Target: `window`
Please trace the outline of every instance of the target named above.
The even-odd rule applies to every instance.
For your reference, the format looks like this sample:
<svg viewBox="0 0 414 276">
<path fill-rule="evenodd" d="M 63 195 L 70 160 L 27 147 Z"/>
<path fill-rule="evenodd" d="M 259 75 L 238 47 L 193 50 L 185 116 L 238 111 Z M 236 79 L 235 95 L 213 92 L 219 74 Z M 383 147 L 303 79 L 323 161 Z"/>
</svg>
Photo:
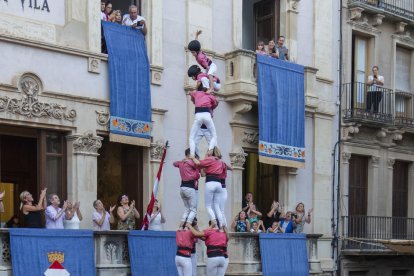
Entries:
<svg viewBox="0 0 414 276">
<path fill-rule="evenodd" d="M 349 162 L 349 205 L 348 216 L 366 216 L 367 214 L 368 185 L 368 157 L 356 155 L 352 155 Z"/>
<path fill-rule="evenodd" d="M 410 85 L 411 67 L 411 58 L 412 52 L 409 50 L 401 47 L 397 47 L 396 54 L 396 71 L 395 76 L 396 80 L 395 87 L 395 107 L 396 117 L 412 118 L 412 93 Z"/>
<path fill-rule="evenodd" d="M 359 36 L 354 36 L 353 39 L 354 40 L 353 45 L 353 75 L 352 77 L 355 84 L 354 97 L 353 103 L 357 106 L 354 107 L 360 109 L 365 109 L 365 84 L 369 70 L 368 69 L 367 61 L 368 55 L 367 51 L 368 41 L 366 38 Z"/>
</svg>

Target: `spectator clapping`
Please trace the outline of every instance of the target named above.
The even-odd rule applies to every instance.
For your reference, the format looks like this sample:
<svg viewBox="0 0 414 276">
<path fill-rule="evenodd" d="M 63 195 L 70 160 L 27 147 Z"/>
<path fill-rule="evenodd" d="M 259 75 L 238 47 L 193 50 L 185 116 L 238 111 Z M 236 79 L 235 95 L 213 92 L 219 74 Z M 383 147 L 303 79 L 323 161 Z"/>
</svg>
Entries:
<svg viewBox="0 0 414 276">
<path fill-rule="evenodd" d="M 231 227 L 234 232 L 249 232 L 250 230 L 250 225 L 249 221 L 246 216 L 246 213 L 243 211 L 241 211 L 233 220 Z"/>
</svg>

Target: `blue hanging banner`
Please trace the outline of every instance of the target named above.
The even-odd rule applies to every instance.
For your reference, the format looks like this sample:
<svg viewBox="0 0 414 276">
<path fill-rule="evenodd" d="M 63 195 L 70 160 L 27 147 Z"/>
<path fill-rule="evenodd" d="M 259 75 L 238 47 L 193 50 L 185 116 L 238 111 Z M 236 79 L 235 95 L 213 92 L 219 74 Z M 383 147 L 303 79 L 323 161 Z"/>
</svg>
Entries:
<svg viewBox="0 0 414 276">
<path fill-rule="evenodd" d="M 151 116 L 150 72 L 150 68 L 144 36 L 141 30 L 108 22 L 102 22 L 108 53 L 110 92 L 110 141 L 149 147 L 152 127 Z"/>
<path fill-rule="evenodd" d="M 305 234 L 288 234 L 260 233 L 259 236 L 261 260 L 262 260 L 262 272 L 264 276 L 309 276 L 309 267 L 307 253 L 306 242 L 307 242 Z"/>
<path fill-rule="evenodd" d="M 95 276 L 96 272 L 94 254 L 94 242 L 92 230 L 33 229 L 25 228 L 9 228 L 10 238 L 12 265 L 13 275 L 17 276 L 38 275 L 88 275 Z"/>
<path fill-rule="evenodd" d="M 305 110 L 304 87 L 304 66 L 280 60 L 262 55 L 257 55 L 257 59 L 258 77 L 257 75 L 258 89 L 259 125 L 259 162 L 288 167 L 303 168 L 305 165 Z"/>
</svg>

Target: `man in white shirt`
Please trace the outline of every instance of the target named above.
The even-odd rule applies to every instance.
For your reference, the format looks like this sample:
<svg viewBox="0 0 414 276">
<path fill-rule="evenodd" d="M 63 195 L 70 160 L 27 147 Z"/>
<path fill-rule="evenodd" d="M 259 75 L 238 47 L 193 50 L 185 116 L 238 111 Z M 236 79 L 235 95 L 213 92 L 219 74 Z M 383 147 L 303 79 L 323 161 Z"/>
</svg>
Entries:
<svg viewBox="0 0 414 276">
<path fill-rule="evenodd" d="M 124 15 L 122 22 L 122 25 L 129 26 L 133 27 L 131 28 L 136 28 L 141 30 L 144 35 L 144 37 L 147 33 L 147 28 L 146 23 L 144 18 L 138 15 L 138 9 L 135 5 L 131 5 L 129 8 L 129 14 Z"/>
</svg>

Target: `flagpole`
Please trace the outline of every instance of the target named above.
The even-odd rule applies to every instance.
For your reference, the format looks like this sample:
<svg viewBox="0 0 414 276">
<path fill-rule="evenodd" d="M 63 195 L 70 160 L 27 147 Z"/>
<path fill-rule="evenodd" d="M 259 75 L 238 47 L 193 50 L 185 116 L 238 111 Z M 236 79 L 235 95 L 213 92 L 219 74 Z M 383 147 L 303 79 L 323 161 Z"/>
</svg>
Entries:
<svg viewBox="0 0 414 276">
<path fill-rule="evenodd" d="M 166 141 L 166 142 L 161 160 L 160 165 L 158 169 L 157 175 L 153 185 L 153 189 L 151 194 L 151 198 L 149 203 L 147 206 L 147 211 L 144 217 L 142 224 L 141 230 L 148 230 L 150 219 L 155 201 L 157 194 L 158 190 L 158 186 L 160 181 L 162 170 L 168 146 L 168 141 Z"/>
</svg>

